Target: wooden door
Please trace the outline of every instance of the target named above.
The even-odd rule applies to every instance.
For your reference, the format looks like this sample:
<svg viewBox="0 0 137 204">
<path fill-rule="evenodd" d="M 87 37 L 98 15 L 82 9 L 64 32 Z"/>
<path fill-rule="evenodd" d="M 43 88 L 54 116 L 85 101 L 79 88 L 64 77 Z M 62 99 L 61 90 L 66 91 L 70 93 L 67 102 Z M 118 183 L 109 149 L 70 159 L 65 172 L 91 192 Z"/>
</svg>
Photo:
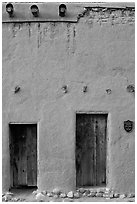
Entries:
<svg viewBox="0 0 137 204">
<path fill-rule="evenodd" d="M 25 186 L 36 186 L 37 182 L 37 126 L 35 125 L 17 124 L 14 124 L 10 125 L 10 148 L 11 168 L 11 173 L 12 181 L 11 185 L 12 187 Z"/>
<path fill-rule="evenodd" d="M 36 134 L 37 130 L 35 125 L 34 125 L 30 127 L 27 127 L 27 134 L 28 138 L 27 143 L 27 185 L 30 186 L 37 186 L 37 145 Z"/>
<path fill-rule="evenodd" d="M 106 133 L 107 119 L 107 115 L 103 114 L 77 114 L 76 117 L 76 185 L 79 186 L 100 186 L 105 185 L 106 181 Z"/>
</svg>

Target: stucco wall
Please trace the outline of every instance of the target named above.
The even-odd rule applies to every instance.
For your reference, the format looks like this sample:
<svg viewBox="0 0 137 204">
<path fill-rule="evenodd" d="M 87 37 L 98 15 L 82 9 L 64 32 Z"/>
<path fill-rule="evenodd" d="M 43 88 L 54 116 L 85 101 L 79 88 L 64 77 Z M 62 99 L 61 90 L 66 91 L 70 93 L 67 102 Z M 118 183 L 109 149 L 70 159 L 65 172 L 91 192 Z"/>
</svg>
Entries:
<svg viewBox="0 0 137 204">
<path fill-rule="evenodd" d="M 38 188 L 41 190 L 51 190 L 55 187 L 59 187 L 65 191 L 75 189 L 76 182 L 75 161 L 75 125 L 76 111 L 100 111 L 108 112 L 107 157 L 107 176 L 108 182 L 107 187 L 113 188 L 119 192 L 134 192 L 134 130 L 130 133 L 126 133 L 123 126 L 123 122 L 128 119 L 134 121 L 134 93 L 129 93 L 126 89 L 129 84 L 134 84 L 134 36 L 135 32 L 134 23 L 134 13 L 131 17 L 128 12 L 124 17 L 120 17 L 120 11 L 112 12 L 116 17 L 111 16 L 105 17 L 103 22 L 99 14 L 91 11 L 87 11 L 84 16 L 79 19 L 78 23 L 61 22 L 29 23 L 3 23 L 2 31 L 3 75 L 3 191 L 7 190 L 10 185 L 10 165 L 9 142 L 9 128 L 8 124 L 11 122 L 37 122 L 38 126 Z M 14 89 L 18 84 L 22 89 L 15 95 Z M 64 94 L 62 88 L 63 84 L 68 86 L 68 92 Z M 82 90 L 84 85 L 87 85 L 87 92 L 83 94 Z M 106 93 L 106 89 L 112 89 L 111 95 Z"/>
</svg>

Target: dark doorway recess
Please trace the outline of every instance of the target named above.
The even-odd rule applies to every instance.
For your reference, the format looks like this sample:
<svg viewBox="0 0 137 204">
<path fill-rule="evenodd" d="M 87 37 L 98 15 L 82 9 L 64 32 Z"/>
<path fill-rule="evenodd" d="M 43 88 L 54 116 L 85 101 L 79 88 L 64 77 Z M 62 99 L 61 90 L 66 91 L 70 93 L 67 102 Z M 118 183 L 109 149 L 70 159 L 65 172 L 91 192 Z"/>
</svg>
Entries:
<svg viewBox="0 0 137 204">
<path fill-rule="evenodd" d="M 106 184 L 106 140 L 107 118 L 107 114 L 93 114 L 81 113 L 77 113 L 76 116 L 76 185 L 77 187 L 84 186 L 105 186 Z"/>
<path fill-rule="evenodd" d="M 11 187 L 16 188 L 32 187 L 36 187 L 37 185 L 37 124 L 9 124 L 10 132 L 10 167 L 11 183 Z"/>
</svg>

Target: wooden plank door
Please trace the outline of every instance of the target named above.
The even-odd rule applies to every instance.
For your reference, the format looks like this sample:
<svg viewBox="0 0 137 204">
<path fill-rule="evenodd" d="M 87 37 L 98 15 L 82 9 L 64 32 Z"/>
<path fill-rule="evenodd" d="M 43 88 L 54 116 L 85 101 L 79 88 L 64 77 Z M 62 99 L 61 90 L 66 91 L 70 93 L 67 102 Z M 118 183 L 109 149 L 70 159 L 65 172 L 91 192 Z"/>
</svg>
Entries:
<svg viewBox="0 0 137 204">
<path fill-rule="evenodd" d="M 11 174 L 13 178 L 11 179 L 12 181 L 12 186 L 16 187 L 23 186 L 36 186 L 37 180 L 37 130 L 36 125 L 16 124 L 14 125 L 10 125 L 10 130 L 11 134 L 10 138 L 10 142 L 11 166 Z"/>
<path fill-rule="evenodd" d="M 94 139 L 90 134 L 93 128 L 93 124 L 90 123 L 90 115 L 88 115 L 78 114 L 76 120 L 76 170 L 77 174 L 76 179 L 77 186 L 87 186 L 94 185 L 95 172 L 93 166 L 94 168 Z"/>
<path fill-rule="evenodd" d="M 18 126 L 12 125 L 11 128 L 12 135 L 11 138 L 12 144 L 11 160 L 13 171 L 13 186 L 18 186 L 27 185 L 27 160 L 26 141 L 26 133 L 25 129 L 21 126 L 20 125 Z"/>
<path fill-rule="evenodd" d="M 30 186 L 37 186 L 37 140 L 36 135 L 37 129 L 35 125 L 32 125 L 27 127 L 27 139 L 28 137 L 27 142 L 27 185 Z"/>
<path fill-rule="evenodd" d="M 100 186 L 104 184 L 106 184 L 106 129 L 107 119 L 106 115 L 96 115 L 96 156 L 97 154 L 96 161 L 96 167 L 97 165 L 96 172 L 96 185 Z"/>
<path fill-rule="evenodd" d="M 79 186 L 100 186 L 106 182 L 106 129 L 107 115 L 91 114 L 77 114 L 76 117 L 76 185 Z"/>
</svg>

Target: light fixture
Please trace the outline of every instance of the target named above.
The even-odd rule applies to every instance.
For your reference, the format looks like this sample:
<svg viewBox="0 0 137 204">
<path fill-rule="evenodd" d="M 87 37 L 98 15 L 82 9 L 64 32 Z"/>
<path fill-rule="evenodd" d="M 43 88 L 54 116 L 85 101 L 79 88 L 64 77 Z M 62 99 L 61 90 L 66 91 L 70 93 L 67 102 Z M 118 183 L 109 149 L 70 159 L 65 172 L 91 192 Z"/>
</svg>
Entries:
<svg viewBox="0 0 137 204">
<path fill-rule="evenodd" d="M 31 11 L 34 17 L 38 17 L 39 15 L 39 10 L 37 5 L 32 5 L 31 7 Z"/>
<path fill-rule="evenodd" d="M 65 4 L 61 4 L 59 7 L 59 16 L 63 17 L 67 14 L 66 13 L 67 8 Z"/>
<path fill-rule="evenodd" d="M 6 11 L 9 15 L 11 18 L 13 15 L 14 8 L 13 5 L 11 3 L 8 3 L 6 6 Z"/>
</svg>

